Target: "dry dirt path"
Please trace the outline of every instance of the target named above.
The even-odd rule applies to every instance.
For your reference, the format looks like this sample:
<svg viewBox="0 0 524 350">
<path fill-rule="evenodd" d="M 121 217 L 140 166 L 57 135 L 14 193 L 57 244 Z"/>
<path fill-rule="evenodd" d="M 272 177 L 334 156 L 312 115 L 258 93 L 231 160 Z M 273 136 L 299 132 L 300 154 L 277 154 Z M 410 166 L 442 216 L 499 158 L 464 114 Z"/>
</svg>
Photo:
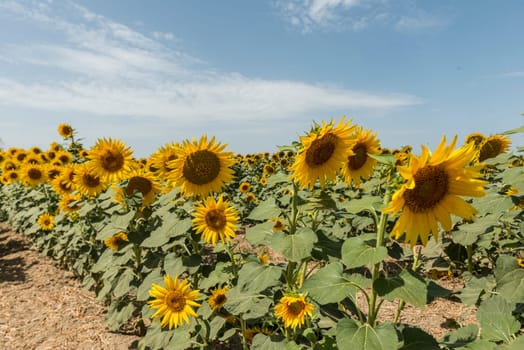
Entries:
<svg viewBox="0 0 524 350">
<path fill-rule="evenodd" d="M 110 332 L 104 327 L 104 308 L 95 298 L 94 293 L 82 289 L 80 282 L 69 272 L 55 266 L 52 259 L 43 256 L 37 251 L 32 249 L 30 243 L 24 236 L 12 231 L 4 224 L 0 224 L 0 350 L 66 350 L 70 349 L 81 350 L 115 350 L 135 348 L 138 337 Z"/>
</svg>

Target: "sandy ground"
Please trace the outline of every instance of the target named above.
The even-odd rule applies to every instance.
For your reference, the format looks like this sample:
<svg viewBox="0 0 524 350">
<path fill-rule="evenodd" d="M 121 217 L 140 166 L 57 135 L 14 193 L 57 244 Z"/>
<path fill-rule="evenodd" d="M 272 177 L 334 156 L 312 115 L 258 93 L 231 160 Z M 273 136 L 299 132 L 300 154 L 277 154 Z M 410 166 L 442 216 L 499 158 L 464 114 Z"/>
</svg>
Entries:
<svg viewBox="0 0 524 350">
<path fill-rule="evenodd" d="M 103 325 L 105 308 L 95 299 L 94 293 L 82 289 L 80 282 L 71 273 L 57 267 L 50 258 L 42 256 L 39 252 L 31 248 L 31 244 L 23 235 L 13 232 L 5 224 L 0 224 L 0 350 L 19 350 L 74 349 L 78 350 L 91 349 L 104 350 L 135 349 L 139 337 L 109 332 Z M 440 298 L 422 308 L 406 307 L 402 313 L 401 322 L 420 327 L 438 339 L 453 329 L 454 320 L 463 325 L 475 322 L 475 310 L 453 300 Z M 385 302 L 378 319 L 392 321 L 396 308 L 396 304 Z M 445 288 L 456 290 L 463 286 L 459 279 L 445 279 L 437 282 Z"/>
<path fill-rule="evenodd" d="M 117 350 L 135 348 L 138 337 L 110 332 L 104 326 L 104 308 L 95 298 L 95 294 L 82 289 L 80 282 L 70 273 L 55 266 L 52 259 L 43 256 L 31 248 L 29 241 L 19 234 L 12 232 L 4 225 L 0 224 L 0 349 L 5 350 L 59 350 L 74 349 L 78 350 L 97 349 Z"/>
</svg>

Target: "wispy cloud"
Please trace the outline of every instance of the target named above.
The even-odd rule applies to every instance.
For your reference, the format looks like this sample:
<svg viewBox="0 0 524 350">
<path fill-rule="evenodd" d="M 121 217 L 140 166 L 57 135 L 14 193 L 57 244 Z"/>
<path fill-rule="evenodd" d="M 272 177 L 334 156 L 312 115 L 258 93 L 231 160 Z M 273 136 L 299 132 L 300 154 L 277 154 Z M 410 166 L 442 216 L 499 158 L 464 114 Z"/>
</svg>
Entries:
<svg viewBox="0 0 524 350">
<path fill-rule="evenodd" d="M 511 71 L 513 72 L 508 72 L 500 74 L 499 76 L 502 77 L 510 77 L 517 78 L 524 77 L 524 71 Z"/>
<path fill-rule="evenodd" d="M 339 31 L 348 29 L 358 31 L 373 25 L 380 25 L 403 32 L 412 31 L 420 31 L 444 26 L 449 24 L 449 19 L 428 13 L 411 3 L 407 4 L 381 0 L 276 0 L 275 3 L 283 18 L 296 28 L 305 33 L 317 30 L 334 30 Z"/>
<path fill-rule="evenodd" d="M 19 20 L 24 20 L 35 28 L 48 30 L 63 36 L 63 40 L 43 42 L 33 39 L 0 45 L 0 56 L 7 62 L 11 61 L 39 72 L 37 77 L 26 78 L 10 74 L 7 65 L 0 83 L 0 104 L 13 106 L 17 105 L 53 111 L 69 111 L 86 112 L 95 115 L 126 115 L 138 117 L 177 118 L 191 118 L 195 120 L 234 120 L 290 118 L 315 112 L 334 110 L 373 109 L 388 109 L 421 103 L 416 96 L 391 93 L 387 95 L 346 89 L 341 87 L 307 83 L 299 81 L 255 79 L 239 74 L 230 72 L 218 72 L 203 62 L 166 46 L 159 41 L 93 12 L 72 2 L 57 3 L 0 1 L 1 16 L 14 16 Z M 338 6 L 352 6 L 356 1 L 317 1 L 311 16 L 318 19 L 330 17 L 329 12 Z M 67 17 L 59 14 L 68 13 Z"/>
</svg>

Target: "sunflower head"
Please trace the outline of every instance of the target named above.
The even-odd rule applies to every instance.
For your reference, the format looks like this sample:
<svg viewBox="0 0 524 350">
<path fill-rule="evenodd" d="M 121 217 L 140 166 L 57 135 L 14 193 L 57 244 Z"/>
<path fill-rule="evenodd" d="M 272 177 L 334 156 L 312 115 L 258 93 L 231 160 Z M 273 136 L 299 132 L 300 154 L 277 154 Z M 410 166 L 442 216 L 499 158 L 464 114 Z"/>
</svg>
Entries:
<svg viewBox="0 0 524 350">
<path fill-rule="evenodd" d="M 441 142 L 432 155 L 424 145 L 420 157 L 411 154 L 409 166 L 398 167 L 399 172 L 406 181 L 399 190 L 395 192 L 389 205 L 384 211 L 388 213 L 401 213 L 390 234 L 397 239 L 406 231 L 406 241 L 415 245 L 420 237 L 423 245 L 427 244 L 430 232 L 438 240 L 439 229 L 438 221 L 446 232 L 452 229 L 452 224 L 450 214 L 454 214 L 468 220 L 472 220 L 478 211 L 459 196 L 479 197 L 484 195 L 483 185 L 485 181 L 480 180 L 480 166 L 470 166 L 476 154 L 473 142 L 454 151 L 456 136 L 448 147 L 444 136 Z"/>
<path fill-rule="evenodd" d="M 20 170 L 20 173 L 23 183 L 30 187 L 34 187 L 47 181 L 47 172 L 44 166 L 37 164 L 24 164 Z"/>
<path fill-rule="evenodd" d="M 269 220 L 274 222 L 273 229 L 275 231 L 282 231 L 286 230 L 286 226 L 282 218 L 274 218 Z"/>
<path fill-rule="evenodd" d="M 228 287 L 226 286 L 221 288 L 217 288 L 211 291 L 211 295 L 208 299 L 208 303 L 212 310 L 215 312 L 219 311 L 226 302 L 227 298 L 226 293 L 227 295 Z"/>
<path fill-rule="evenodd" d="M 120 232 L 104 240 L 104 243 L 106 246 L 114 251 L 118 251 L 122 246 L 124 244 L 129 241 L 126 233 L 124 232 Z"/>
<path fill-rule="evenodd" d="M 137 169 L 132 171 L 125 176 L 124 180 L 127 180 L 121 185 L 124 187 L 116 186 L 115 199 L 124 206 L 125 202 L 124 198 L 132 197 L 136 192 L 140 193 L 142 197 L 141 206 L 150 206 L 156 199 L 156 197 L 162 190 L 161 186 L 155 176 L 144 168 L 142 169 Z"/>
<path fill-rule="evenodd" d="M 481 162 L 485 161 L 486 159 L 493 158 L 507 151 L 511 143 L 511 140 L 507 136 L 503 135 L 492 135 L 485 139 L 480 145 L 478 152 L 478 161 Z"/>
<path fill-rule="evenodd" d="M 243 193 L 249 192 L 251 189 L 251 184 L 248 182 L 242 182 L 239 186 L 239 191 Z"/>
<path fill-rule="evenodd" d="M 65 213 L 70 213 L 78 211 L 81 207 L 81 204 L 79 203 L 82 199 L 81 195 L 79 194 L 72 194 L 67 193 L 63 194 L 58 204 L 61 211 Z"/>
<path fill-rule="evenodd" d="M 347 158 L 342 169 L 342 173 L 347 183 L 355 182 L 356 187 L 360 185 L 362 179 L 367 180 L 373 175 L 375 164 L 376 166 L 377 161 L 368 155 L 377 155 L 381 153 L 380 145 L 379 141 L 376 137 L 377 133 L 373 133 L 369 130 L 365 130 L 358 128 L 353 145 L 351 149 L 351 153 Z"/>
<path fill-rule="evenodd" d="M 54 217 L 48 213 L 43 213 L 38 217 L 38 221 L 37 222 L 42 230 L 45 231 L 49 231 L 53 229 L 54 227 Z"/>
<path fill-rule="evenodd" d="M 475 132 L 466 136 L 465 140 L 465 144 L 473 143 L 475 147 L 478 147 L 486 138 L 487 137 L 483 134 L 479 132 Z"/>
<path fill-rule="evenodd" d="M 314 305 L 305 300 L 305 295 L 284 295 L 280 300 L 279 304 L 275 306 L 275 314 L 278 318 L 282 320 L 286 328 L 291 328 L 294 330 L 299 326 L 303 325 L 306 317 L 311 317 L 314 309 Z"/>
<path fill-rule="evenodd" d="M 70 124 L 65 123 L 61 123 L 60 125 L 59 123 L 57 130 L 59 135 L 65 139 L 68 139 L 73 137 L 74 130 L 73 129 Z"/>
<path fill-rule="evenodd" d="M 302 147 L 297 151 L 299 152 L 290 168 L 291 172 L 291 178 L 298 183 L 303 188 L 312 188 L 318 179 L 322 188 L 327 180 L 334 180 L 338 172 L 351 153 L 353 142 L 352 135 L 356 127 L 350 125 L 351 120 L 347 121 L 343 116 L 337 126 L 333 120 L 327 124 L 324 120 L 321 125 L 316 126 L 311 130 L 307 136 L 301 138 Z M 280 159 L 282 166 L 282 162 L 285 152 Z"/>
<path fill-rule="evenodd" d="M 89 161 L 88 163 L 93 172 L 104 181 L 116 183 L 123 179 L 124 175 L 131 170 L 133 165 L 132 150 L 124 143 L 117 139 L 103 138 L 98 140 L 94 147 L 89 152 Z"/>
<path fill-rule="evenodd" d="M 215 245 L 219 239 L 224 243 L 228 242 L 236 235 L 235 232 L 239 219 L 239 214 L 236 208 L 227 201 L 224 200 L 220 195 L 217 202 L 214 197 L 209 197 L 202 203 L 196 205 L 194 209 L 193 220 L 193 227 L 197 234 L 201 234 L 206 243 L 209 243 Z"/>
<path fill-rule="evenodd" d="M 205 134 L 198 142 L 194 139 L 191 141 L 186 140 L 182 144 L 179 156 L 180 157 L 167 164 L 173 169 L 170 179 L 174 182 L 175 186 L 180 186 L 182 194 L 204 197 L 214 192 L 220 192 L 226 184 L 232 181 L 233 177 L 233 170 L 230 168 L 235 162 L 231 152 L 223 152 L 226 146 L 215 142 L 214 136 L 209 142 Z"/>
<path fill-rule="evenodd" d="M 74 176 L 74 185 L 78 192 L 87 197 L 96 197 L 108 187 L 107 182 L 104 181 L 91 169 L 87 163 L 83 163 L 75 167 Z"/>
<path fill-rule="evenodd" d="M 169 329 L 176 328 L 186 323 L 190 324 L 189 316 L 197 318 L 198 316 L 193 308 L 201 305 L 195 301 L 199 295 L 199 290 L 191 290 L 190 284 L 187 279 L 179 280 L 178 276 L 172 277 L 167 274 L 164 278 L 164 287 L 153 282 L 149 295 L 155 299 L 148 302 L 150 307 L 157 310 L 150 318 L 161 318 L 161 327 L 168 326 Z"/>
</svg>

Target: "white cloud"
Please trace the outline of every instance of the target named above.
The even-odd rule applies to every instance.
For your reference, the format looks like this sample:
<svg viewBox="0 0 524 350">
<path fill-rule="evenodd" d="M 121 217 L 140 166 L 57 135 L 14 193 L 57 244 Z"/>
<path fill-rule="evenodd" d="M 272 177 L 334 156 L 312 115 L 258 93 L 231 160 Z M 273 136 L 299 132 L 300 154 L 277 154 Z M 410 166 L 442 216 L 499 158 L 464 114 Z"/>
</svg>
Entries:
<svg viewBox="0 0 524 350">
<path fill-rule="evenodd" d="M 175 40 L 175 37 L 173 33 L 167 32 L 162 32 L 154 31 L 152 34 L 155 39 L 162 40 L 172 41 Z"/>
<path fill-rule="evenodd" d="M 449 24 L 449 19 L 444 19 L 444 18 L 431 15 L 419 9 L 416 14 L 409 16 L 403 16 L 397 21 L 395 25 L 395 29 L 402 31 L 418 31 L 437 28 L 438 27 L 443 27 Z"/>
<path fill-rule="evenodd" d="M 524 77 L 524 71 L 514 71 L 505 73 L 498 75 L 501 77 Z"/>
</svg>

